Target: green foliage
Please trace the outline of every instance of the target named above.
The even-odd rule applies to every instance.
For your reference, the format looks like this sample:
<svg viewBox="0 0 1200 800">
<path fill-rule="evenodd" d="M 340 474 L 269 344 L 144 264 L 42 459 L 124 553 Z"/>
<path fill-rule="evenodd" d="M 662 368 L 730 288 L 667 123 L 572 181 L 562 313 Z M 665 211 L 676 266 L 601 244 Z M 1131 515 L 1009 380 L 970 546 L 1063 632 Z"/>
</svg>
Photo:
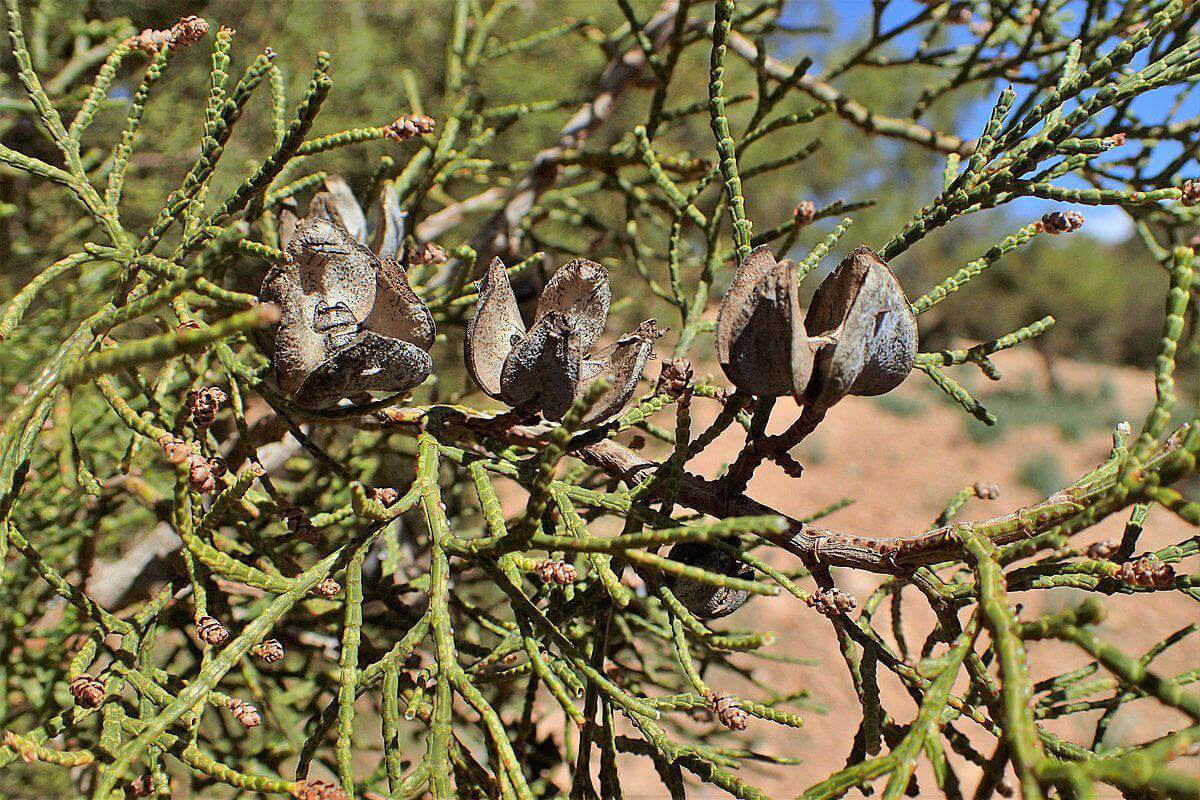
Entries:
<svg viewBox="0 0 1200 800">
<path fill-rule="evenodd" d="M 998 790 L 1010 763 L 1025 798 L 1123 793 L 1195 798 L 1200 782 L 1170 760 L 1200 739 L 1196 670 L 1172 678 L 1151 668 L 1157 650 L 1132 656 L 1089 630 L 1102 614 L 1094 601 L 1045 619 L 1021 619 L 1009 594 L 1058 590 L 1132 594 L 1149 609 L 1164 592 L 1200 599 L 1199 577 L 1174 572 L 1200 549 L 1195 536 L 1148 553 L 1138 540 L 1150 509 L 1200 525 L 1200 503 L 1182 493 L 1198 473 L 1200 421 L 1175 401 L 1195 369 L 1197 187 L 1188 170 L 1198 134 L 1185 102 L 1200 78 L 1200 5 L 1175 1 L 1082 4 L 976 3 L 984 30 L 957 31 L 958 4 L 877 2 L 849 53 L 822 35 L 823 72 L 775 58 L 795 36 L 779 3 L 570 4 L 548 10 L 506 1 L 270 7 L 219 31 L 192 17 L 160 32 L 87 19 L 82 4 L 5 2 L 11 58 L 0 92 L 5 307 L 0 312 L 0 727 L 0 765 L 39 761 L 48 792 L 91 796 L 271 794 L 314 800 L 372 796 L 623 797 L 617 753 L 650 758 L 673 799 L 711 787 L 739 798 L 760 798 L 745 762 L 795 763 L 794 754 L 749 751 L 738 733 L 749 725 L 799 727 L 804 689 L 764 684 L 774 632 L 724 628 L 715 618 L 755 596 L 782 594 L 830 620 L 863 710 L 844 770 L 803 777 L 813 800 L 876 784 L 886 799 L 910 791 L 917 762 L 928 759 L 944 796 L 960 796 L 957 768 L 978 766 L 985 800 Z M 805 410 L 783 434 L 765 435 L 774 402 L 695 376 L 689 361 L 709 354 L 714 298 L 751 246 L 796 252 L 796 279 L 815 286 L 831 249 L 880 242 L 928 329 L 912 373 L 979 420 L 1050 417 L 1065 426 L 1075 400 L 979 402 L 967 374 L 1000 380 L 991 354 L 1053 336 L 1154 367 L 1155 404 L 1138 430 L 1117 433 L 1105 463 L 1069 482 L 1050 453 L 1022 470 L 1047 499 L 976 523 L 953 522 L 979 486 L 959 491 L 929 530 L 899 537 L 810 527 L 847 500 L 801 521 L 743 496 L 748 480 L 767 458 L 803 481 L 794 451 L 819 459 L 821 419 L 811 382 L 795 391 Z M 265 334 L 279 312 L 256 297 L 264 273 L 284 260 L 284 210 L 337 170 L 365 197 L 390 183 L 409 217 L 408 279 L 439 325 L 434 377 L 409 396 L 302 409 L 275 386 Z M 610 422 L 581 426 L 606 384 L 598 380 L 559 422 L 483 400 L 460 365 L 464 329 L 482 290 L 475 279 L 499 255 L 529 300 L 551 265 L 579 254 L 611 268 L 622 314 L 656 316 L 674 331 L 660 344 L 664 374 Z M 1151 740 L 1116 750 L 1104 745 L 1105 719 L 1084 743 L 1056 737 L 1043 720 L 1144 698 L 1176 711 Z M 1114 206 L 1137 222 L 1139 240 L 1106 255 L 1079 234 L 1065 204 Z M 1084 685 L 1081 671 L 1034 680 L 1025 651 L 1049 637 L 1072 644 L 1112 677 Z M 1064 210 L 994 233 L 975 215 L 1027 197 L 1056 200 Z M 690 475 L 687 463 L 736 426 L 748 440 L 716 481 Z M 1129 515 L 1124 540 L 1109 552 L 1078 553 L 1070 538 L 1112 515 Z M 904 640 L 903 613 L 924 601 L 937 619 L 924 649 Z M 833 567 L 884 576 L 863 604 L 834 584 Z M 883 707 L 881 668 L 913 694 L 918 710 Z M 966 109 L 983 97 L 995 105 L 980 130 L 965 131 Z M 662 444 L 658 459 L 617 443 L 633 431 Z M 805 569 L 773 567 L 767 547 L 798 555 Z M 1156 91 L 1179 101 L 1145 111 L 1137 101 Z M 843 330 L 810 344 L 831 360 Z M 977 750 L 965 727 L 996 740 L 991 755 Z M 716 406 L 711 426 L 693 425 L 696 404 Z M 1136 155 L 1107 158 L 1119 132 Z M 893 596 L 890 638 L 875 617 Z M 955 350 L 954 326 L 982 342 Z M 415 132 L 417 113 L 435 118 L 433 133 Z M 869 177 L 884 165 L 900 192 Z M 921 34 L 914 52 L 898 44 L 906 30 Z M 1150 326 L 1152 345 L 1126 344 Z"/>
</svg>

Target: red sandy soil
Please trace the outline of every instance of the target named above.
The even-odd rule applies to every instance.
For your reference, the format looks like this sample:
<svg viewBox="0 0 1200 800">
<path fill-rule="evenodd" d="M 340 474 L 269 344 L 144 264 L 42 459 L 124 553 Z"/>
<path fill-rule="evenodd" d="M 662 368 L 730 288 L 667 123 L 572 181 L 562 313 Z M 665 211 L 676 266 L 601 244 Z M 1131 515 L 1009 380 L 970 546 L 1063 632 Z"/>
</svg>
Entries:
<svg viewBox="0 0 1200 800">
<path fill-rule="evenodd" d="M 821 428 L 795 452 L 806 467 L 801 479 L 791 479 L 772 464 L 759 470 L 746 494 L 792 516 L 804 516 L 850 495 L 856 502 L 820 521 L 820 526 L 863 535 L 914 536 L 924 530 L 958 489 L 980 480 L 1000 486 L 998 500 L 970 500 L 959 518 L 981 519 L 1036 502 L 1043 496 L 1018 481 L 1018 470 L 1034 453 L 1053 452 L 1064 477 L 1071 481 L 1104 460 L 1111 445 L 1111 432 L 1101 425 L 1070 442 L 1053 425 L 1010 426 L 999 441 L 981 446 L 967 435 L 964 411 L 930 396 L 928 379 L 916 372 L 895 395 L 925 406 L 917 415 L 898 415 L 876 399 L 849 398 L 832 410 Z M 797 731 L 755 719 L 736 744 L 776 756 L 804 758 L 799 766 L 765 766 L 746 761 L 738 775 L 774 798 L 790 798 L 844 766 L 861 713 L 829 622 L 788 594 L 754 599 L 738 613 L 716 623 L 716 628 L 771 630 L 777 637 L 771 651 L 813 660 L 811 667 L 740 657 L 775 693 L 806 689 L 826 713 L 806 712 L 805 726 Z M 1184 595 L 1118 596 L 1103 598 L 1109 615 L 1097 632 L 1129 653 L 1139 654 L 1174 631 L 1197 620 L 1196 604 Z M 1137 370 L 1058 362 L 1053 371 L 1063 388 L 1092 390 L 1104 380 L 1115 389 L 1111 404 L 1137 428 L 1153 400 L 1153 376 Z M 1108 744 L 1119 745 L 1150 739 L 1183 721 L 1154 702 L 1141 700 L 1124 707 L 1109 731 Z M 1046 369 L 1036 354 L 1012 351 L 995 357 L 1005 377 L 983 392 L 1027 384 L 1045 387 Z M 1073 647 L 1049 642 L 1032 645 L 1029 659 L 1035 680 L 1086 664 L 1089 660 Z M 619 769 L 627 798 L 658 798 L 668 796 L 647 758 L 624 757 Z M 1155 549 L 1196 535 L 1198 531 L 1159 507 L 1152 511 L 1141 543 Z M 1080 590 L 1062 589 L 1013 595 L 1025 619 L 1069 607 L 1084 598 Z M 736 426 L 690 464 L 688 469 L 711 477 L 735 457 L 742 444 L 741 427 Z M 910 587 L 904 594 L 905 628 L 911 645 L 919 651 L 933 618 L 919 593 Z M 1200 665 L 1200 636 L 1191 636 L 1156 660 L 1156 670 L 1168 676 Z M 889 672 L 879 670 L 884 707 L 900 723 L 911 721 L 916 705 Z M 1046 722 L 1052 732 L 1088 746 L 1099 711 Z M 839 569 L 834 576 L 839 586 L 864 601 L 881 580 L 877 576 Z M 1126 515 L 1116 515 L 1079 536 L 1079 545 L 1120 536 Z M 971 721 L 956 723 L 986 755 L 991 753 L 996 741 Z M 780 401 L 768 432 L 781 431 L 798 413 L 791 401 Z M 977 769 L 953 757 L 967 798 L 978 780 Z M 696 430 L 702 430 L 717 412 L 715 402 L 695 401 Z M 941 796 L 923 760 L 917 772 L 922 796 Z M 760 698 L 763 692 L 731 681 L 717 688 Z M 690 786 L 689 798 L 725 797 L 714 787 Z M 794 558 L 775 552 L 771 560 L 778 566 L 797 566 Z M 1176 566 L 1181 575 L 1198 572 L 1194 557 Z M 1195 758 L 1175 762 L 1178 769 L 1200 769 Z M 888 629 L 886 605 L 877 619 L 881 633 Z M 729 680 L 723 671 L 710 676 L 714 682 Z M 960 376 L 972 367 L 959 367 L 953 373 Z"/>
</svg>

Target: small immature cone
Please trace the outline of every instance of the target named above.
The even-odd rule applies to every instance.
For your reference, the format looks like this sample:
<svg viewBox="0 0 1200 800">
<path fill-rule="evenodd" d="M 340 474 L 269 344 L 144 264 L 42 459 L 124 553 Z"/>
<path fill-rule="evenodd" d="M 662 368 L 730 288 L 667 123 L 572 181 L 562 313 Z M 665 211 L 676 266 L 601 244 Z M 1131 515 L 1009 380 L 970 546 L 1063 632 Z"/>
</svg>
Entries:
<svg viewBox="0 0 1200 800">
<path fill-rule="evenodd" d="M 705 696 L 710 708 L 722 725 L 732 730 L 741 731 L 746 729 L 748 725 L 748 713 L 741 708 L 736 698 L 725 692 L 710 692 Z"/>
<path fill-rule="evenodd" d="M 214 646 L 219 646 L 228 641 L 230 635 L 228 629 L 217 619 L 209 615 L 205 615 L 198 618 L 195 623 L 197 636 L 201 641 Z"/>
<path fill-rule="evenodd" d="M 748 592 L 716 586 L 702 581 L 680 576 L 674 578 L 671 584 L 672 591 L 686 608 L 700 618 L 713 619 L 729 615 L 741 608 L 751 596 Z M 674 545 L 667 555 L 669 559 L 731 577 L 747 579 L 753 577 L 753 569 L 724 550 L 705 542 L 682 542 Z"/>
<path fill-rule="evenodd" d="M 83 673 L 71 679 L 69 686 L 70 691 L 76 703 L 84 708 L 96 708 L 100 706 L 104 696 L 104 685 L 99 679 L 87 673 Z"/>
<path fill-rule="evenodd" d="M 840 614 L 849 613 L 857 607 L 858 603 L 854 596 L 837 588 L 832 588 L 818 592 L 807 600 L 808 605 L 827 617 L 834 617 Z"/>
<path fill-rule="evenodd" d="M 172 28 L 163 30 L 145 29 L 128 40 L 132 48 L 154 55 L 168 45 L 181 46 L 189 46 L 197 42 L 209 32 L 209 24 L 203 19 L 196 16 L 189 16 L 179 20 Z"/>
<path fill-rule="evenodd" d="M 283 516 L 288 529 L 298 538 L 307 542 L 312 542 L 316 537 L 316 528 L 303 510 L 297 507 L 292 506 L 283 510 Z"/>
<path fill-rule="evenodd" d="M 256 656 L 266 663 L 271 664 L 275 663 L 282 659 L 284 655 L 284 649 L 282 643 L 275 639 L 268 639 L 258 644 L 253 651 Z"/>
<path fill-rule="evenodd" d="M 306 780 L 296 784 L 292 791 L 295 800 L 348 800 L 348 796 L 345 791 L 335 784 L 320 780 Z"/>
<path fill-rule="evenodd" d="M 208 458 L 194 453 L 188 458 L 188 479 L 190 488 L 194 491 L 204 494 L 215 492 L 217 488 L 217 479 L 228 473 L 224 460 L 216 456 Z"/>
<path fill-rule="evenodd" d="M 575 582 L 578 577 L 576 568 L 562 560 L 554 559 L 546 559 L 535 565 L 534 572 L 543 583 L 552 583 L 558 585 L 567 585 Z"/>
<path fill-rule="evenodd" d="M 230 698 L 227 704 L 227 706 L 237 721 L 246 728 L 250 728 L 257 727 L 261 722 L 261 715 L 254 705 L 245 701 L 235 698 Z"/>
<path fill-rule="evenodd" d="M 209 33 L 209 26 L 206 20 L 194 15 L 190 15 L 179 20 L 171 29 L 172 43 L 177 45 L 188 46 L 193 45 Z M 224 28 L 221 29 L 232 33 L 232 29 Z"/>
<path fill-rule="evenodd" d="M 392 506 L 399 498 L 399 493 L 395 488 L 389 487 L 372 488 L 372 495 L 373 499 L 385 506 Z"/>
</svg>

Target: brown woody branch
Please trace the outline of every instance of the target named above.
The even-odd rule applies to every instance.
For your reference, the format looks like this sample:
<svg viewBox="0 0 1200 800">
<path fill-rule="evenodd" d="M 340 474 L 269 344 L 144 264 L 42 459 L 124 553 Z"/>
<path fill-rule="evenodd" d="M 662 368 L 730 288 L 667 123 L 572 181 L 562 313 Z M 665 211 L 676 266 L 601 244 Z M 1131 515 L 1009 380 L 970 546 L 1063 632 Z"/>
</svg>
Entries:
<svg viewBox="0 0 1200 800">
<path fill-rule="evenodd" d="M 954 523 L 912 536 L 863 536 L 819 528 L 795 519 L 745 495 L 728 496 L 722 483 L 685 472 L 675 501 L 695 511 L 718 517 L 753 515 L 778 515 L 788 521 L 790 530 L 772 541 L 811 564 L 851 568 L 891 575 L 906 575 L 923 566 L 963 559 L 960 532 L 968 527 L 985 535 L 997 545 L 1008 545 L 1057 528 L 1069 535 L 1139 501 L 1147 490 L 1168 484 L 1186 474 L 1196 455 L 1179 447 L 1185 438 L 1181 430 L 1169 438 L 1135 477 L 1128 491 L 1120 485 L 1115 468 L 1097 472 L 1086 482 L 1061 491 L 1039 503 L 981 521 Z M 607 438 L 574 451 L 575 456 L 632 486 L 662 466 Z M 472 440 L 481 433 L 510 443 L 532 446 L 544 444 L 551 426 L 547 423 L 499 428 L 491 418 L 449 416 L 442 419 L 443 430 Z M 365 427 L 420 427 L 424 415 L 419 409 L 393 409 L 364 418 L 347 418 L 343 421 Z"/>
</svg>

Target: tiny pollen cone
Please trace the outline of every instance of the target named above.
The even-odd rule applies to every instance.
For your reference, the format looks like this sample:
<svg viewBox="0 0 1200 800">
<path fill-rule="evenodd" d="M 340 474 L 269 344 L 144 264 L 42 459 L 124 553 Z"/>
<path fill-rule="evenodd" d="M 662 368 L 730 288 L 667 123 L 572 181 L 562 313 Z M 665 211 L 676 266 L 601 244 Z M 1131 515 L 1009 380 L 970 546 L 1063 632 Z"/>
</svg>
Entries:
<svg viewBox="0 0 1200 800">
<path fill-rule="evenodd" d="M 327 598 L 331 598 L 337 595 L 341 590 L 341 586 L 337 581 L 332 578 L 326 578 L 313 589 L 314 593 L 321 597 Z"/>
<path fill-rule="evenodd" d="M 197 636 L 201 641 L 214 646 L 219 646 L 228 641 L 230 635 L 228 629 L 217 619 L 207 614 L 196 619 L 196 630 Z"/>
<path fill-rule="evenodd" d="M 285 652 L 282 643 L 276 639 L 268 639 L 255 646 L 253 651 L 256 656 L 266 663 L 271 664 L 276 662 L 282 659 Z"/>
<path fill-rule="evenodd" d="M 837 588 L 829 588 L 809 597 L 807 601 L 808 605 L 827 617 L 833 617 L 853 611 L 858 605 L 856 598 L 852 595 Z"/>
<path fill-rule="evenodd" d="M 104 685 L 99 679 L 87 673 L 83 673 L 71 679 L 69 686 L 70 692 L 78 705 L 84 708 L 98 708 L 102 701 L 104 696 Z"/>
<path fill-rule="evenodd" d="M 1073 232 L 1081 228 L 1084 222 L 1084 218 L 1082 214 L 1076 211 L 1060 212 L 1056 211 L 1045 214 L 1037 224 L 1039 230 L 1054 235 Z"/>
<path fill-rule="evenodd" d="M 237 698 L 230 698 L 226 705 L 237 721 L 246 728 L 250 728 L 257 727 L 261 722 L 261 716 L 257 708 L 252 704 Z"/>
<path fill-rule="evenodd" d="M 393 141 L 404 142 L 416 137 L 432 133 L 436 127 L 436 121 L 431 117 L 424 114 L 415 113 L 402 116 L 382 127 L 385 137 Z"/>
<path fill-rule="evenodd" d="M 554 559 L 546 559 L 538 563 L 534 568 L 534 572 L 541 581 L 558 585 L 566 585 L 574 583 L 578 577 L 576 568 L 562 560 Z"/>
<path fill-rule="evenodd" d="M 732 730 L 741 731 L 748 727 L 748 713 L 741 708 L 737 699 L 725 691 L 715 692 L 710 691 L 705 698 L 709 702 L 709 707 L 723 726 Z"/>
<path fill-rule="evenodd" d="M 209 24 L 203 19 L 194 15 L 182 18 L 168 30 L 145 29 L 128 40 L 131 49 L 138 50 L 154 55 L 167 46 L 191 46 L 207 35 L 210 29 Z"/>
<path fill-rule="evenodd" d="M 297 800 L 349 800 L 347 793 L 338 786 L 329 782 L 317 779 L 312 779 L 297 783 L 292 790 L 293 797 Z"/>
</svg>

